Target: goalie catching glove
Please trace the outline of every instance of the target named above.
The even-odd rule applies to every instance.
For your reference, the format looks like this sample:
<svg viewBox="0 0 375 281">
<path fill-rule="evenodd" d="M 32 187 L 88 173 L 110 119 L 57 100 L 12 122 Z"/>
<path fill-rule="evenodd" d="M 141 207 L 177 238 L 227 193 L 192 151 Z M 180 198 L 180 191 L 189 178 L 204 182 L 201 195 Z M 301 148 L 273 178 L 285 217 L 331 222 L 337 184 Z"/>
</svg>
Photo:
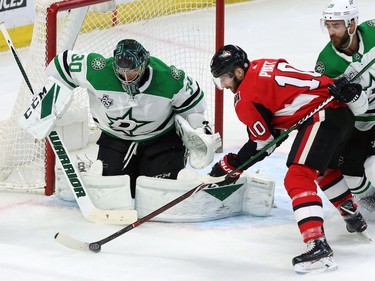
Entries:
<svg viewBox="0 0 375 281">
<path fill-rule="evenodd" d="M 328 86 L 329 92 L 333 97 L 334 95 L 335 99 L 342 103 L 352 103 L 358 100 L 361 94 L 362 90 L 362 86 L 359 84 L 354 83 L 350 83 L 348 79 L 345 77 L 341 77 L 339 78 L 334 80 L 334 84 L 329 84 Z"/>
<path fill-rule="evenodd" d="M 230 174 L 231 173 L 240 165 L 236 159 L 237 155 L 232 153 L 228 153 L 230 154 L 225 155 L 221 160 L 214 165 L 209 175 L 213 177 L 219 177 Z M 243 170 L 238 170 L 229 176 L 223 181 L 216 183 L 220 186 L 223 186 L 235 183 L 243 172 Z"/>
<path fill-rule="evenodd" d="M 221 139 L 218 133 L 213 134 L 211 129 L 208 124 L 208 122 L 204 120 L 204 116 L 199 113 L 193 113 L 187 116 L 187 120 L 183 117 L 179 115 L 175 115 L 175 120 L 176 130 L 178 134 L 181 138 L 185 146 L 189 152 L 189 163 L 192 168 L 197 169 L 201 169 L 205 167 L 211 163 L 213 159 L 214 155 L 216 151 L 221 145 Z"/>
</svg>

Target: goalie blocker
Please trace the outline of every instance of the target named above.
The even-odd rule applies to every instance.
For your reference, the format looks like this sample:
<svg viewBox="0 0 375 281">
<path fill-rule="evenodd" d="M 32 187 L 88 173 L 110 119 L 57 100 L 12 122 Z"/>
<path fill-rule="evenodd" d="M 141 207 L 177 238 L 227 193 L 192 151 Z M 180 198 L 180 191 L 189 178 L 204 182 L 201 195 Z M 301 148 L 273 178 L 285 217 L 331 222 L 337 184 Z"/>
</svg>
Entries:
<svg viewBox="0 0 375 281">
<path fill-rule="evenodd" d="M 44 84 L 42 90 L 34 96 L 31 103 L 20 118 L 18 122 L 20 126 L 37 139 L 44 139 L 49 135 L 55 126 L 58 119 L 61 118 L 66 111 L 73 100 L 73 92 L 54 78 L 49 77 Z"/>
</svg>

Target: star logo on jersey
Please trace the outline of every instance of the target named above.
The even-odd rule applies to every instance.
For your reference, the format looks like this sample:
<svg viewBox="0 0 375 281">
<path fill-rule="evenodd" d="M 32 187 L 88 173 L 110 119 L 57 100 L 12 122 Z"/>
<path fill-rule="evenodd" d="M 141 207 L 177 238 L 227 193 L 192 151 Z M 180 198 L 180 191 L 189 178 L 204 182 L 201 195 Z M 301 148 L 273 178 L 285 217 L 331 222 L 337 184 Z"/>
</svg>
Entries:
<svg viewBox="0 0 375 281">
<path fill-rule="evenodd" d="M 123 132 L 125 135 L 130 136 L 135 136 L 135 131 L 141 127 L 148 124 L 152 122 L 153 121 L 139 121 L 132 117 L 132 112 L 133 108 L 130 108 L 125 114 L 124 116 L 117 118 L 112 118 L 107 115 L 107 116 L 110 121 L 109 125 L 113 130 Z"/>
<path fill-rule="evenodd" d="M 363 91 L 367 91 L 370 88 L 372 88 L 375 81 L 375 77 L 370 71 L 368 72 L 364 72 L 366 73 L 362 74 L 362 77 L 365 82 L 363 84 L 362 82 L 362 87 Z M 369 101 L 369 103 L 372 103 L 374 99 L 372 97 Z M 372 89 L 372 94 L 369 95 L 373 96 L 371 95 L 374 94 L 374 89 Z M 356 75 L 359 73 L 355 73 Z M 351 79 L 353 79 L 352 77 Z"/>
<path fill-rule="evenodd" d="M 375 20 L 369 20 L 368 22 L 367 20 L 367 25 L 370 27 L 375 27 Z"/>
<path fill-rule="evenodd" d="M 353 60 L 353 62 L 361 62 L 363 55 L 361 55 L 361 54 L 357 52 L 358 53 L 354 53 L 352 56 Z"/>
</svg>

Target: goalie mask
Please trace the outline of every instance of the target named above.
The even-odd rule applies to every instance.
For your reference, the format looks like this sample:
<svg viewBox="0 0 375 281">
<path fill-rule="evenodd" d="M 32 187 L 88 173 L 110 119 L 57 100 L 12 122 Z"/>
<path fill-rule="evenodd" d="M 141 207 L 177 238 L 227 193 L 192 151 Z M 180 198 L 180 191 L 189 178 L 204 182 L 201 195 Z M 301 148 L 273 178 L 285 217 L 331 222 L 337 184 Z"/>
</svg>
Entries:
<svg viewBox="0 0 375 281">
<path fill-rule="evenodd" d="M 140 43 L 135 40 L 129 39 L 124 39 L 119 42 L 116 47 L 114 51 L 114 58 L 113 65 L 114 71 L 117 77 L 121 82 L 125 86 L 137 85 L 143 74 L 149 62 L 149 53 Z"/>
<path fill-rule="evenodd" d="M 240 67 L 246 72 L 250 64 L 249 60 L 248 60 L 246 52 L 239 47 L 234 45 L 226 45 L 217 51 L 213 57 L 210 64 L 212 74 L 214 78 L 214 82 L 216 86 L 220 89 L 222 89 L 222 83 L 226 79 L 234 79 L 234 71 L 236 67 Z"/>
</svg>

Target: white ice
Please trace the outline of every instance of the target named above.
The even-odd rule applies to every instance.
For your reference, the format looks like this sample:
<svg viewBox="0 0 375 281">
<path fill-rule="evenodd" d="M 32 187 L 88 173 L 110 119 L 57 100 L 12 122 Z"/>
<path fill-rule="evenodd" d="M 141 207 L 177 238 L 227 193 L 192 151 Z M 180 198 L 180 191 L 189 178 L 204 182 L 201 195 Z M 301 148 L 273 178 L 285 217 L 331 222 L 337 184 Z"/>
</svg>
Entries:
<svg viewBox="0 0 375 281">
<path fill-rule="evenodd" d="M 250 168 L 251 172 L 259 169 L 263 174 L 271 176 L 276 180 L 276 207 L 272 211 L 270 217 L 264 218 L 241 216 L 215 221 L 198 223 L 171 223 L 147 222 L 102 247 L 102 253 L 78 252 L 59 245 L 53 239 L 55 233 L 62 232 L 81 240 L 89 242 L 101 239 L 120 229 L 120 226 L 94 224 L 86 222 L 75 204 L 69 204 L 54 197 L 6 193 L 0 193 L 0 280 L 86 281 L 149 280 L 202 281 L 253 280 L 271 281 L 302 280 L 375 280 L 375 245 L 364 242 L 356 235 L 347 232 L 343 221 L 336 210 L 324 199 L 326 220 L 325 227 L 327 238 L 335 253 L 335 260 L 340 267 L 336 272 L 301 276 L 295 274 L 290 259 L 306 250 L 295 222 L 290 201 L 283 187 L 286 155 L 294 134 L 268 158 Z M 267 57 L 284 57 L 296 67 L 306 70 L 313 70 L 316 57 L 328 40 L 328 35 L 320 32 L 319 19 L 327 0 L 255 0 L 226 7 L 226 43 L 236 44 L 244 48 L 252 59 Z M 21 80 L 21 76 L 10 52 L 0 53 L 0 119 L 4 119 L 10 114 Z M 225 151 L 237 151 L 246 140 L 245 128 L 237 120 L 233 111 L 231 94 L 226 92 L 224 144 Z M 373 0 L 358 0 L 361 21 L 372 18 L 375 5 Z M 369 234 L 375 238 L 374 218 L 369 216 Z M 18 50 L 22 60 L 27 61 L 28 48 Z"/>
</svg>

